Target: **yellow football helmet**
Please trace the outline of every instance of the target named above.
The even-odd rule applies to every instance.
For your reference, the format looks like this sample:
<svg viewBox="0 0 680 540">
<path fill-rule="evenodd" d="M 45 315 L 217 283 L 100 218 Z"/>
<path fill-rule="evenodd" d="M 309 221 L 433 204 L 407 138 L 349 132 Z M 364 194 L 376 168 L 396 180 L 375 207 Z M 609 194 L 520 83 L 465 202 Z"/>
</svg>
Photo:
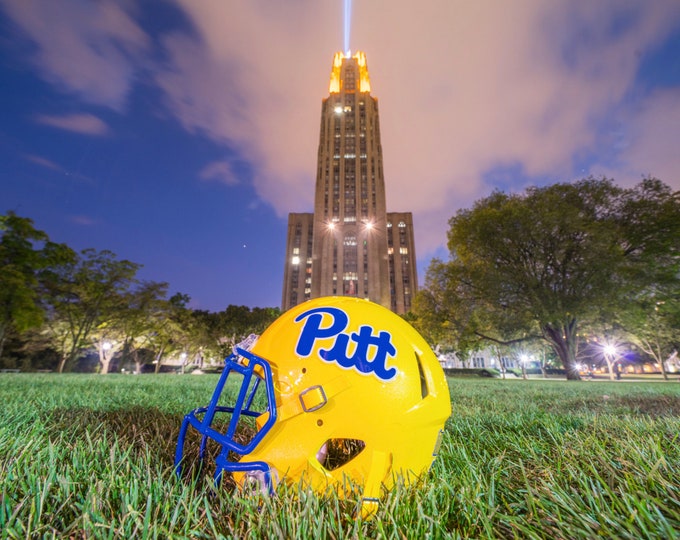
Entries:
<svg viewBox="0 0 680 540">
<path fill-rule="evenodd" d="M 362 488 L 362 514 L 366 517 L 375 512 L 382 487 L 388 489 L 398 480 L 408 483 L 427 472 L 438 451 L 445 422 L 451 413 L 448 385 L 439 362 L 424 339 L 404 320 L 387 309 L 371 302 L 349 297 L 327 297 L 308 301 L 284 313 L 250 346 L 239 348 L 227 359 L 225 368 L 209 405 L 190 412 L 183 421 L 176 449 L 176 469 L 181 472 L 187 428 L 192 425 L 201 435 L 200 458 L 204 458 L 207 441 L 212 440 L 222 447 L 216 462 L 216 482 L 226 470 L 241 487 L 257 479 L 272 491 L 278 482 L 301 482 L 320 492 L 333 488 L 343 497 L 351 496 L 351 486 Z M 238 377 L 238 384 L 227 381 Z"/>
</svg>

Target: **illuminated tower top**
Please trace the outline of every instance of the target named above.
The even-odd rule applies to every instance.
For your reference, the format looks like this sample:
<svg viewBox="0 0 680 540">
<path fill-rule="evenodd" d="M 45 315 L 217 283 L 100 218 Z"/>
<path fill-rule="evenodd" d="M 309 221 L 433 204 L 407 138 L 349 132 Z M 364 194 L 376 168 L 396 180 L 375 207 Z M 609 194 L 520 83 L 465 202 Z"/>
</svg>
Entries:
<svg viewBox="0 0 680 540">
<path fill-rule="evenodd" d="M 365 53 L 359 50 L 353 57 L 350 52 L 346 55 L 341 52 L 337 52 L 334 57 L 332 70 L 330 80 L 329 91 L 331 94 L 343 91 L 356 91 L 357 87 L 360 93 L 370 92 L 370 83 Z"/>
</svg>

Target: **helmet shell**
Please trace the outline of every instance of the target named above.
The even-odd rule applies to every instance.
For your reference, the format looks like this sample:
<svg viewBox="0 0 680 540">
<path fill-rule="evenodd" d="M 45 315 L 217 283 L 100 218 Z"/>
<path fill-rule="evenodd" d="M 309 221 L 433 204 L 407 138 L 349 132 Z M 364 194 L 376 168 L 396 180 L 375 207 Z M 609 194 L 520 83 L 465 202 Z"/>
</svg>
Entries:
<svg viewBox="0 0 680 540">
<path fill-rule="evenodd" d="M 451 412 L 448 384 L 438 360 L 427 343 L 409 323 L 386 308 L 366 300 L 347 297 L 325 297 L 304 302 L 281 315 L 260 337 L 251 352 L 265 360 L 271 367 L 276 405 L 276 421 L 247 459 L 268 463 L 280 479 L 290 482 L 303 481 L 320 492 L 332 486 L 344 494 L 348 478 L 355 485 L 363 488 L 364 498 L 379 497 L 382 484 L 389 489 L 398 477 L 408 483 L 428 470 L 437 453 L 443 427 Z M 330 446 L 339 441 L 350 441 L 362 448 L 339 466 L 330 467 L 324 458 Z M 240 484 L 245 478 L 241 472 L 233 475 Z"/>
</svg>

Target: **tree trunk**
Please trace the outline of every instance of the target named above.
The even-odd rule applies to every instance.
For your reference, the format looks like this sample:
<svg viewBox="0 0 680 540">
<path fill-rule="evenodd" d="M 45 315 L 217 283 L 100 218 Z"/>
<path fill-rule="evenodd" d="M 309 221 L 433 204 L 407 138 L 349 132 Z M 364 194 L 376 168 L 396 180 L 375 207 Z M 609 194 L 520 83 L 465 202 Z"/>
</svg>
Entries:
<svg viewBox="0 0 680 540">
<path fill-rule="evenodd" d="M 653 339 L 638 338 L 637 344 L 643 351 L 651 356 L 659 365 L 663 376 L 666 381 L 669 381 L 668 375 L 664 361 L 664 354 L 658 339 L 652 340 Z M 673 357 L 672 353 L 667 359 L 667 360 Z"/>
<path fill-rule="evenodd" d="M 135 374 L 141 374 L 141 362 L 139 358 L 139 350 L 136 348 L 132 350 L 132 355 L 135 366 Z"/>
<path fill-rule="evenodd" d="M 547 378 L 546 365 L 546 361 L 545 350 L 543 346 L 541 346 L 541 351 L 542 357 L 540 361 L 540 371 L 541 369 L 542 378 Z"/>
<path fill-rule="evenodd" d="M 663 353 L 661 352 L 661 348 L 658 344 L 658 341 L 657 344 L 657 356 L 661 371 L 664 378 L 664 380 L 668 381 L 668 375 L 666 369 L 666 368 L 663 357 Z"/>
<path fill-rule="evenodd" d="M 560 360 L 566 372 L 566 376 L 567 380 L 581 380 L 576 361 L 576 320 L 572 318 L 563 324 L 548 324 L 544 325 L 543 330 L 545 338 L 550 344 Z"/>
<path fill-rule="evenodd" d="M 100 373 L 103 374 L 108 374 L 109 370 L 110 363 L 110 359 L 102 359 L 100 358 L 101 369 Z"/>
<path fill-rule="evenodd" d="M 499 362 L 500 372 L 501 370 L 502 378 L 505 379 L 506 377 L 506 369 L 501 356 L 501 352 L 499 347 L 495 347 L 497 357 Z"/>
<path fill-rule="evenodd" d="M 614 362 L 610 359 L 608 355 L 605 355 L 605 360 L 607 364 L 610 378 L 611 382 L 615 380 L 614 367 Z"/>
<path fill-rule="evenodd" d="M 110 362 L 113 355 L 110 352 L 110 350 L 105 350 L 101 341 L 98 345 L 99 360 L 101 365 L 100 374 L 108 374 L 109 370 Z"/>
<path fill-rule="evenodd" d="M 4 344 L 6 340 L 8 328 L 8 327 L 9 326 L 4 324 L 0 326 L 0 360 L 2 357 L 4 346 Z"/>
<path fill-rule="evenodd" d="M 164 351 L 165 345 L 161 346 L 155 358 L 155 374 L 159 374 L 162 363 L 162 356 Z"/>
</svg>

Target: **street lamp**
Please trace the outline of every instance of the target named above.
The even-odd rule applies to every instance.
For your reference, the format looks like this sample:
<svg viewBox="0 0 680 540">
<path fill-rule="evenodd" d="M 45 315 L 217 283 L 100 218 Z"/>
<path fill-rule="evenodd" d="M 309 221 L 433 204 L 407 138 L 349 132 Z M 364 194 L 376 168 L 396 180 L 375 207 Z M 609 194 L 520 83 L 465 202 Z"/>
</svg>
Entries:
<svg viewBox="0 0 680 540">
<path fill-rule="evenodd" d="M 618 355 L 618 351 L 616 346 L 610 343 L 606 343 L 603 347 L 603 353 L 605 360 L 607 363 L 610 375 L 610 379 L 614 381 L 614 369 L 616 360 L 615 360 Z M 620 365 L 616 363 L 616 379 L 621 379 Z"/>
</svg>

